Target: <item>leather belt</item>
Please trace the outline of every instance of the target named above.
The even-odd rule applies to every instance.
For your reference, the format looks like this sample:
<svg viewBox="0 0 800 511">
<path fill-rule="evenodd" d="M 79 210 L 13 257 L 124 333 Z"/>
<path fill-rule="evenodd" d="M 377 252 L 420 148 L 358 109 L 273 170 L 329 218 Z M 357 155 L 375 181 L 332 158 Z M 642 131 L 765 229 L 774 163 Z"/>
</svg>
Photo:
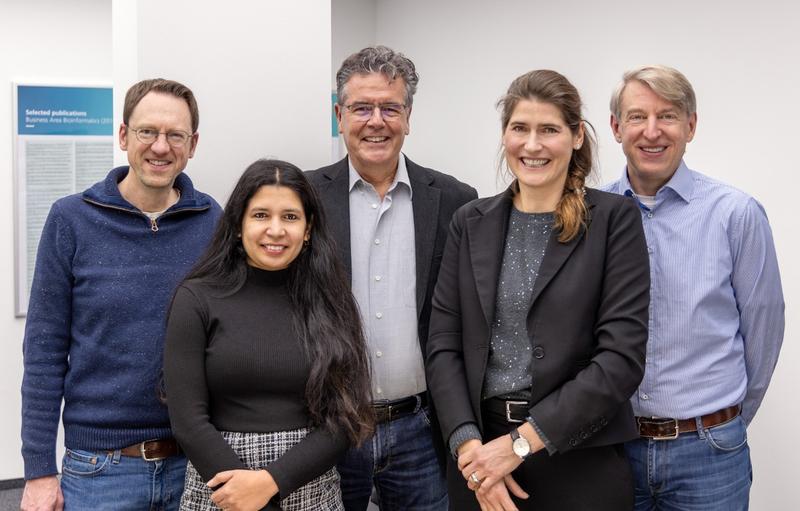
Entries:
<svg viewBox="0 0 800 511">
<path fill-rule="evenodd" d="M 392 421 L 411 414 L 418 410 L 418 409 L 427 405 L 427 398 L 425 392 L 409 397 L 391 401 L 379 401 L 373 402 L 372 406 L 375 414 L 376 423 L 380 423 Z"/>
<path fill-rule="evenodd" d="M 180 447 L 175 439 L 156 439 L 149 440 L 120 449 L 121 455 L 131 457 L 140 457 L 146 461 L 159 461 L 180 453 Z"/>
<path fill-rule="evenodd" d="M 499 415 L 504 416 L 507 422 L 511 424 L 525 423 L 529 415 L 530 403 L 524 400 L 507 400 L 495 397 L 485 400 L 482 406 L 489 412 Z"/>
<path fill-rule="evenodd" d="M 697 431 L 697 418 L 684 419 L 636 417 L 640 437 L 649 438 L 656 440 L 668 440 L 677 438 L 680 433 L 693 432 Z M 704 428 L 709 428 L 723 424 L 735 418 L 739 415 L 741 410 L 739 405 L 734 405 L 700 417 L 700 422 Z"/>
</svg>

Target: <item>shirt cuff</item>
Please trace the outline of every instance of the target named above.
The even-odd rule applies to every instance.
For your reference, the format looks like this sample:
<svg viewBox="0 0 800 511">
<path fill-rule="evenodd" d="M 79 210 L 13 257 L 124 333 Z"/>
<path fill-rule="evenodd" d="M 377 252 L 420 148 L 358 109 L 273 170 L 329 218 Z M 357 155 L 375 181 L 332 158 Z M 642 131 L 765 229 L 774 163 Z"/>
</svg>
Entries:
<svg viewBox="0 0 800 511">
<path fill-rule="evenodd" d="M 547 437 L 539 427 L 531 416 L 528 416 L 526 419 L 528 423 L 532 426 L 542 441 L 549 455 L 552 455 L 558 452 L 556 448 L 550 441 Z"/>
<path fill-rule="evenodd" d="M 482 440 L 482 436 L 476 424 L 472 422 L 463 424 L 454 430 L 449 439 L 449 446 L 451 453 L 454 458 L 457 458 L 457 452 L 459 447 L 466 441 L 474 439 Z"/>
</svg>

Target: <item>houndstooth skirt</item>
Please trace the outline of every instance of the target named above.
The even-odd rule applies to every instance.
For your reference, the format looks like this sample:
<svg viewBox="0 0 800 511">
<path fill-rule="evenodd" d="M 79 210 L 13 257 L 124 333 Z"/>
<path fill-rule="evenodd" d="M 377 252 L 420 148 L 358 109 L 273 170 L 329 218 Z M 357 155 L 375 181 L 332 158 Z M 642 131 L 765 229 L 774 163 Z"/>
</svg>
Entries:
<svg viewBox="0 0 800 511">
<path fill-rule="evenodd" d="M 229 432 L 223 431 L 222 435 L 246 466 L 251 469 L 267 468 L 268 464 L 277 459 L 306 436 L 310 430 L 304 428 L 295 430 L 267 433 Z M 334 467 L 319 477 L 299 488 L 280 501 L 280 506 L 283 511 L 343 511 L 339 475 Z M 215 511 L 220 509 L 210 499 L 212 491 L 205 483 L 190 461 L 187 466 L 184 491 L 181 501 L 180 511 Z"/>
</svg>

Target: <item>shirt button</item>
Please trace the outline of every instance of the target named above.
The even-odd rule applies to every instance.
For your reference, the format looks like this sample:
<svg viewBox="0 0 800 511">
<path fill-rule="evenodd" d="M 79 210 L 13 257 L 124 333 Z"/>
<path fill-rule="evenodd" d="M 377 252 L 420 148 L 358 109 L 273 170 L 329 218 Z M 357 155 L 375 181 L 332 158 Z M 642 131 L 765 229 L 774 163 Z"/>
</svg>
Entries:
<svg viewBox="0 0 800 511">
<path fill-rule="evenodd" d="M 383 316 L 384 315 L 380 312 L 377 312 L 375 315 L 377 319 L 381 319 Z"/>
<path fill-rule="evenodd" d="M 375 281 L 381 281 L 382 277 L 380 275 L 376 275 L 378 276 L 375 276 Z"/>
<path fill-rule="evenodd" d="M 376 357 L 380 358 L 381 356 L 382 358 L 382 351 L 378 350 L 380 351 L 376 351 Z"/>
<path fill-rule="evenodd" d="M 375 239 L 374 241 L 375 245 L 379 245 L 380 243 L 380 239 Z"/>
<path fill-rule="evenodd" d="M 641 393 L 641 398 L 644 400 L 648 400 L 649 398 L 649 396 L 648 395 L 643 393 L 642 395 Z"/>
<path fill-rule="evenodd" d="M 382 390 L 381 388 L 377 388 L 376 391 L 377 394 L 382 394 Z"/>
<path fill-rule="evenodd" d="M 652 218 L 653 217 L 653 213 L 652 212 L 648 212 L 647 216 L 648 218 Z"/>
<path fill-rule="evenodd" d="M 371 203 L 371 208 L 373 209 L 377 209 L 378 205 L 374 203 L 372 205 Z"/>
</svg>

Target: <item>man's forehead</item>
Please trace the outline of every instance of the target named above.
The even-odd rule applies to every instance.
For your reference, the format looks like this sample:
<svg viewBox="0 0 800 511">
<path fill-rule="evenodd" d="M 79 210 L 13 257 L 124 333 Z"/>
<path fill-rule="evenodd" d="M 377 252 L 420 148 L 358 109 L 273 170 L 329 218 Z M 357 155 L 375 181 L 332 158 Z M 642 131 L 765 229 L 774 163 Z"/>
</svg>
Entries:
<svg viewBox="0 0 800 511">
<path fill-rule="evenodd" d="M 362 89 L 375 90 L 404 90 L 405 84 L 403 77 L 398 75 L 393 78 L 382 72 L 371 72 L 369 73 L 358 73 L 351 76 L 345 84 L 345 87 L 352 90 L 354 85 Z"/>
<path fill-rule="evenodd" d="M 655 107 L 660 111 L 676 109 L 681 110 L 680 105 L 660 95 L 645 82 L 634 80 L 627 84 L 623 90 L 620 99 L 620 111 L 627 111 Z"/>
<path fill-rule="evenodd" d="M 144 95 L 141 99 L 134 107 L 131 112 L 131 117 L 141 117 L 155 115 L 168 112 L 174 115 L 186 116 L 188 120 L 191 119 L 191 112 L 189 106 L 183 98 L 170 94 L 158 91 L 151 91 Z"/>
</svg>

